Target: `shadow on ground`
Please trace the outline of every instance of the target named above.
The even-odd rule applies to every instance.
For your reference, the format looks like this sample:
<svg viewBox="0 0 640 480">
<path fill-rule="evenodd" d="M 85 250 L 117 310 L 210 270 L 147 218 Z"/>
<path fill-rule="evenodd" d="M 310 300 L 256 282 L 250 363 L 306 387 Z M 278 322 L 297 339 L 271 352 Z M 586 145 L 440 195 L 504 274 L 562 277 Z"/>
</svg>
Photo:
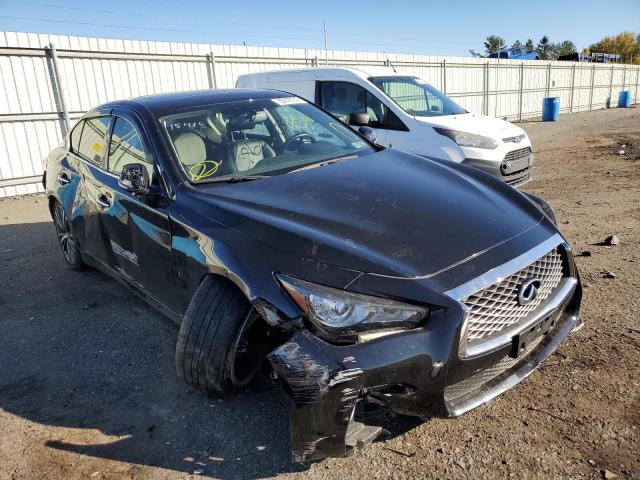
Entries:
<svg viewBox="0 0 640 480">
<path fill-rule="evenodd" d="M 115 281 L 96 271 L 73 272 L 67 269 L 57 245 L 52 223 L 0 225 L 0 265 L 2 269 L 0 296 L 0 329 L 0 408 L 12 414 L 43 425 L 63 428 L 48 429 L 47 447 L 95 457 L 192 473 L 196 471 L 223 478 L 257 478 L 305 469 L 309 466 L 290 463 L 288 420 L 285 401 L 278 386 L 263 379 L 249 390 L 218 401 L 207 398 L 179 381 L 174 372 L 173 358 L 177 327 Z M 393 437 L 413 427 L 415 422 L 395 421 L 389 427 Z"/>
</svg>

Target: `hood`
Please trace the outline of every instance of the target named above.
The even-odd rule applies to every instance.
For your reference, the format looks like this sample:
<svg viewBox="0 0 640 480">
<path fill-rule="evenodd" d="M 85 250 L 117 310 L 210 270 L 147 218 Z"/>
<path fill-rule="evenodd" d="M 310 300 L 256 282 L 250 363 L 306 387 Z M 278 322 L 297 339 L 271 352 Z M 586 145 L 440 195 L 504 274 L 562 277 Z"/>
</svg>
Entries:
<svg viewBox="0 0 640 480">
<path fill-rule="evenodd" d="M 458 115 L 450 115 L 427 117 L 415 117 L 418 122 L 424 124 L 431 126 L 440 127 L 488 136 L 497 140 L 511 136 L 525 134 L 524 130 L 507 121 L 500 119 L 472 113 Z"/>
<path fill-rule="evenodd" d="M 201 185 L 198 197 L 205 202 L 197 207 L 209 210 L 201 213 L 235 230 L 239 235 L 288 252 L 292 255 L 362 272 L 407 277 L 430 274 L 503 242 L 529 229 L 541 221 L 543 215 L 523 195 L 499 181 L 469 167 L 425 158 L 389 149 L 381 152 L 334 164 L 243 183 Z"/>
</svg>

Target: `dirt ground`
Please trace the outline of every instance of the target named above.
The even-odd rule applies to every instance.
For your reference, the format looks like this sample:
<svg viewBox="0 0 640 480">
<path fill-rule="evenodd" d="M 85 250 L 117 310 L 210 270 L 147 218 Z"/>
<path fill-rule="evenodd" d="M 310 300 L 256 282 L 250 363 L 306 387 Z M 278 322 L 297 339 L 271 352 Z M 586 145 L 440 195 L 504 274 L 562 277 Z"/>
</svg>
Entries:
<svg viewBox="0 0 640 480">
<path fill-rule="evenodd" d="M 559 123 L 524 123 L 536 151 L 535 179 L 525 189 L 544 196 L 555 208 L 560 226 L 574 247 L 585 288 L 582 315 L 587 326 L 570 337 L 542 368 L 513 390 L 458 419 L 415 420 L 398 417 L 390 423 L 391 438 L 376 443 L 346 459 L 331 459 L 301 466 L 289 462 L 288 426 L 284 400 L 277 385 L 261 380 L 247 392 L 214 402 L 182 384 L 175 375 L 173 359 L 177 328 L 114 281 L 95 271 L 78 273 L 66 270 L 42 195 L 0 201 L 0 479 L 103 479 L 250 478 L 274 477 L 323 479 L 400 478 L 589 478 L 640 478 L 640 111 L 616 109 L 563 116 Z M 615 247 L 600 244 L 611 233 L 621 240 Z"/>
</svg>

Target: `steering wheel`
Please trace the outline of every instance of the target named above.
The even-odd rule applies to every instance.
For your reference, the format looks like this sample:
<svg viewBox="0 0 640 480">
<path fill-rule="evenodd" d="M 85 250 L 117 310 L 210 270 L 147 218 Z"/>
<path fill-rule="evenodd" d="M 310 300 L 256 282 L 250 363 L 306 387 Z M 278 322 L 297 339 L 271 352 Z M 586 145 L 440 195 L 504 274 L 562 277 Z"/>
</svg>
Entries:
<svg viewBox="0 0 640 480">
<path fill-rule="evenodd" d="M 306 139 L 309 139 L 310 143 L 317 143 L 317 139 L 312 135 L 306 132 L 302 132 L 295 134 L 286 141 L 283 145 L 283 152 L 291 152 L 294 150 L 290 149 L 294 142 L 302 142 Z"/>
</svg>

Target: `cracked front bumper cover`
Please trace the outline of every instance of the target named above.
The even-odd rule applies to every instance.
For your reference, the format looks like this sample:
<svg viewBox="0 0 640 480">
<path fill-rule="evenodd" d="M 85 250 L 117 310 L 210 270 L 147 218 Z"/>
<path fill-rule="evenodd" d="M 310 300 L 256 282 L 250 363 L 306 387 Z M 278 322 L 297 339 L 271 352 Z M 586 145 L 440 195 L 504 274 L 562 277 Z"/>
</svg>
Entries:
<svg viewBox="0 0 640 480">
<path fill-rule="evenodd" d="M 288 341 L 270 353 L 268 357 L 287 395 L 289 404 L 293 460 L 298 462 L 329 457 L 342 457 L 348 455 L 352 447 L 375 439 L 369 428 L 354 428 L 354 409 L 358 401 L 367 396 L 394 413 L 418 416 L 428 411 L 446 415 L 444 400 L 442 394 L 444 387 L 441 365 L 447 360 L 455 331 L 450 325 L 460 322 L 460 318 L 453 319 L 451 313 L 441 312 L 431 316 L 427 326 L 354 345 L 336 345 L 325 342 L 306 329 L 301 330 Z M 436 360 L 438 364 L 437 375 L 429 375 Z"/>
<path fill-rule="evenodd" d="M 514 386 L 535 370 L 561 343 L 571 331 L 579 326 L 579 309 L 581 290 L 578 286 L 559 310 L 561 314 L 559 327 L 527 355 L 504 371 L 501 375 L 454 401 L 447 399 L 446 391 L 450 384 L 491 368 L 510 351 L 511 345 L 487 355 L 467 360 L 458 358 L 457 346 L 462 318 L 458 313 L 445 309 L 433 312 L 424 327 L 389 335 L 367 342 L 351 345 L 335 345 L 326 342 L 305 329 L 300 330 L 288 341 L 271 352 L 268 357 L 285 391 L 289 405 L 292 452 L 293 461 L 301 462 L 328 457 L 345 457 L 353 449 L 374 440 L 381 430 L 358 422 L 353 416 L 359 401 L 371 401 L 389 411 L 402 415 L 451 417 L 459 415 L 484 403 Z"/>
<path fill-rule="evenodd" d="M 361 368 L 349 367 L 328 356 L 310 333 L 303 331 L 292 339 L 269 354 L 270 361 L 288 393 L 292 436 L 293 461 L 299 462 L 332 456 L 344 457 L 347 453 L 345 439 L 350 419 L 364 382 Z"/>
</svg>

